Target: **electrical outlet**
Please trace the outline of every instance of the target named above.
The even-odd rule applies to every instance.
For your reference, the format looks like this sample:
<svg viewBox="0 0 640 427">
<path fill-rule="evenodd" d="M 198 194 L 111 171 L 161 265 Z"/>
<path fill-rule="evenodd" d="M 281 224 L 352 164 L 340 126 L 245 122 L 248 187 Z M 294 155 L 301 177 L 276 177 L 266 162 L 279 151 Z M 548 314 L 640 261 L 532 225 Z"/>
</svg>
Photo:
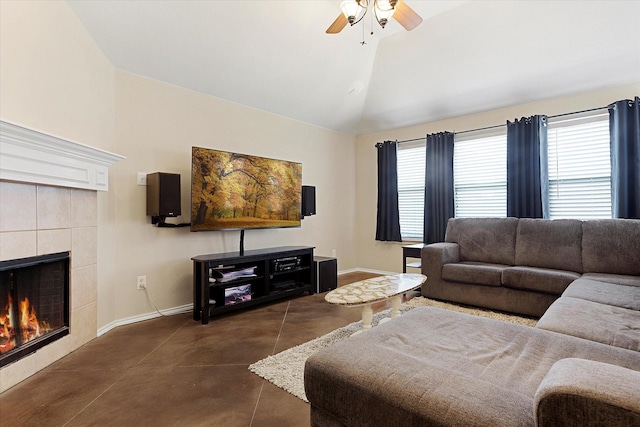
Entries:
<svg viewBox="0 0 640 427">
<path fill-rule="evenodd" d="M 331 256 L 334 258 L 336 258 L 336 249 L 332 249 Z"/>
<path fill-rule="evenodd" d="M 142 276 L 137 276 L 137 289 L 140 290 L 146 289 L 146 275 Z"/>
<path fill-rule="evenodd" d="M 147 174 L 144 172 L 138 172 L 137 175 L 137 185 L 142 186 L 146 186 L 147 184 Z"/>
</svg>

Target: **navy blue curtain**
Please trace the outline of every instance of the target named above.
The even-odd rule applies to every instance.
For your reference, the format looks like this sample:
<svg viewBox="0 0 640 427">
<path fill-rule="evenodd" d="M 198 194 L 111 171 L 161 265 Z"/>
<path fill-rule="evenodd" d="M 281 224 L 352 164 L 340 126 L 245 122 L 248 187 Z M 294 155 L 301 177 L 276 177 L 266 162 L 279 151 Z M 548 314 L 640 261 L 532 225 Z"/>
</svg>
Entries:
<svg viewBox="0 0 640 427">
<path fill-rule="evenodd" d="M 507 216 L 521 218 L 549 218 L 548 200 L 547 131 L 547 116 L 536 115 L 528 118 L 522 118 L 512 123 L 507 120 Z"/>
<path fill-rule="evenodd" d="M 634 101 L 624 100 L 609 105 L 609 114 L 611 161 L 612 214 L 614 218 L 640 218 L 640 97 L 635 97 Z"/>
<path fill-rule="evenodd" d="M 400 225 L 399 218 L 398 193 L 397 162 L 397 142 L 386 141 L 385 142 L 376 144 L 377 152 L 378 176 L 378 191 L 377 214 L 376 235 L 375 239 L 381 241 L 401 241 Z"/>
<path fill-rule="evenodd" d="M 445 234 L 448 220 L 455 216 L 453 164 L 454 146 L 454 134 L 450 132 L 439 132 L 441 133 L 426 135 L 426 155 L 424 211 L 424 223 L 423 242 L 427 244 L 444 241 Z"/>
</svg>

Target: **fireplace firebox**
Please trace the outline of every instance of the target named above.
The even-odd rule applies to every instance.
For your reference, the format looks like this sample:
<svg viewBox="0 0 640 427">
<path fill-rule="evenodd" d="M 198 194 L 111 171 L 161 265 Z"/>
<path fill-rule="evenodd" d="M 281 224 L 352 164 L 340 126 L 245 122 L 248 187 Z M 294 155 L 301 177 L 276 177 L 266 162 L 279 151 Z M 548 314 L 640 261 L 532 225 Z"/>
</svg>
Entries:
<svg viewBox="0 0 640 427">
<path fill-rule="evenodd" d="M 0 262 L 0 367 L 7 365 L 68 334 L 69 328 L 69 251 L 52 254 Z"/>
</svg>

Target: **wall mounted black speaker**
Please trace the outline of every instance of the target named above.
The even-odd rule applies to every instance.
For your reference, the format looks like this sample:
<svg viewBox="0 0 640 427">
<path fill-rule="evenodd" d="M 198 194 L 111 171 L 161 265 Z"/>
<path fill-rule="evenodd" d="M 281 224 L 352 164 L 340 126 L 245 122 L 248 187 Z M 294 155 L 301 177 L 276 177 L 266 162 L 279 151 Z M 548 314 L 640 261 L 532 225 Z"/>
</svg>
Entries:
<svg viewBox="0 0 640 427">
<path fill-rule="evenodd" d="M 302 217 L 314 215 L 316 214 L 316 196 L 315 198 L 316 192 L 314 186 L 302 186 Z"/>
<path fill-rule="evenodd" d="M 158 172 L 147 175 L 147 215 L 154 217 L 176 217 L 181 215 L 180 174 Z"/>
</svg>

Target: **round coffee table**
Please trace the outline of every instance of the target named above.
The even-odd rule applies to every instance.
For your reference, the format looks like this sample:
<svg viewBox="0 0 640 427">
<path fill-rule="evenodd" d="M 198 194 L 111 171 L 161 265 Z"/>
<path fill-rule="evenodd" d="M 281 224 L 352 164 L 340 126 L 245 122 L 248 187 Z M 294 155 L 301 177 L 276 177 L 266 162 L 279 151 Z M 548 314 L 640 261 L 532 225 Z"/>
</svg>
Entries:
<svg viewBox="0 0 640 427">
<path fill-rule="evenodd" d="M 328 293 L 325 297 L 326 301 L 333 304 L 349 306 L 362 306 L 362 311 L 363 331 L 370 329 L 373 315 L 372 304 L 392 298 L 392 308 L 391 319 L 400 316 L 401 295 L 407 292 L 419 288 L 427 279 L 426 275 L 419 274 L 401 274 L 375 277 L 339 287 Z"/>
</svg>

